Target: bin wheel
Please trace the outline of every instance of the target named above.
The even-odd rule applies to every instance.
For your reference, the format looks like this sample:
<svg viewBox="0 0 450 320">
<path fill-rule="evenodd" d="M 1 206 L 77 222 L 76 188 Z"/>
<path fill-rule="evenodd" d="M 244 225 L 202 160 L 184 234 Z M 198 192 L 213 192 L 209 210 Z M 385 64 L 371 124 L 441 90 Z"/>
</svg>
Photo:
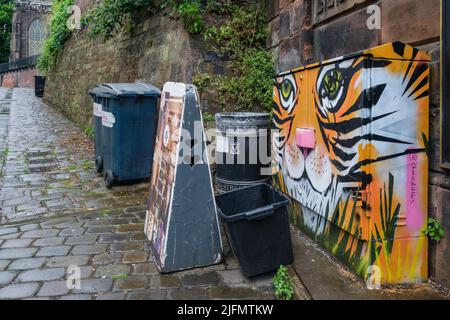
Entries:
<svg viewBox="0 0 450 320">
<path fill-rule="evenodd" d="M 101 173 L 103 170 L 103 163 L 102 156 L 101 158 L 100 156 L 95 159 L 95 164 L 97 173 Z"/>
<path fill-rule="evenodd" d="M 105 186 L 109 189 L 111 189 L 114 183 L 114 177 L 111 170 L 107 170 L 104 175 Z"/>
</svg>

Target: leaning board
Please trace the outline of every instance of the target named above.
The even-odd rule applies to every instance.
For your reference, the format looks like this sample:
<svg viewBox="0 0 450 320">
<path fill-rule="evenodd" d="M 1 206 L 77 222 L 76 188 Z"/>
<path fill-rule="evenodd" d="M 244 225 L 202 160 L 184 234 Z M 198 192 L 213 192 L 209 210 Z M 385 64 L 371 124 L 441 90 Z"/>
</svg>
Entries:
<svg viewBox="0 0 450 320">
<path fill-rule="evenodd" d="M 150 241 L 150 247 L 160 272 L 165 273 L 177 271 L 219 263 L 222 258 L 222 245 L 210 169 L 206 149 L 206 142 L 197 89 L 192 85 L 169 82 L 164 85 L 161 101 L 158 123 L 153 166 L 145 228 L 146 235 Z"/>
</svg>

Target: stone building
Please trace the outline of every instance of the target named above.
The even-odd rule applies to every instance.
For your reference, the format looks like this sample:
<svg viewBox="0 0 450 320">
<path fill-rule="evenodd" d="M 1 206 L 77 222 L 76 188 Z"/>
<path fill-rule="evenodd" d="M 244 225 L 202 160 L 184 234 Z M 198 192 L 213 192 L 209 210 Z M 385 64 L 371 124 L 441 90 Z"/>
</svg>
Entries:
<svg viewBox="0 0 450 320">
<path fill-rule="evenodd" d="M 46 16 L 51 7 L 52 0 L 16 0 L 13 16 L 13 23 L 11 47 L 11 60 L 15 60 L 39 54 L 42 48 L 43 42 L 47 36 L 46 23 Z"/>
<path fill-rule="evenodd" d="M 41 52 L 44 41 L 47 37 L 47 20 L 48 14 L 51 8 L 52 0 L 16 0 L 13 15 L 11 45 L 10 61 L 13 61 L 37 55 Z M 34 77 L 37 73 L 36 67 L 27 67 L 0 75 L 0 85 L 6 87 L 25 87 L 34 88 Z"/>
</svg>

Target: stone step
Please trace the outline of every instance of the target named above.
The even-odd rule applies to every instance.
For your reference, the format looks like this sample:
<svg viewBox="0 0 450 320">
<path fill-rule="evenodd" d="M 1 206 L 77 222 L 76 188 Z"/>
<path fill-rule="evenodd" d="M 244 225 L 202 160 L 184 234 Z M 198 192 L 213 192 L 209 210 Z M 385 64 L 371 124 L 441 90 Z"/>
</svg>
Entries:
<svg viewBox="0 0 450 320">
<path fill-rule="evenodd" d="M 28 168 L 30 173 L 44 173 L 53 171 L 57 169 L 58 167 L 56 163 L 49 163 L 45 164 L 41 164 L 29 165 Z"/>
</svg>

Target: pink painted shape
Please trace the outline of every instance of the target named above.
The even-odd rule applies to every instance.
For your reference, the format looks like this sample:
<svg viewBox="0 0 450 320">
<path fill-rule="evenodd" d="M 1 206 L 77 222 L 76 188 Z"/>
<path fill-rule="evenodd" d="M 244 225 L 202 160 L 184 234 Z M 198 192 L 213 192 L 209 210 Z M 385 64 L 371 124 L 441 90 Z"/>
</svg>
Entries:
<svg viewBox="0 0 450 320">
<path fill-rule="evenodd" d="M 316 144 L 315 137 L 315 132 L 313 129 L 297 128 L 296 131 L 296 140 L 297 146 L 301 148 L 314 149 Z"/>
<path fill-rule="evenodd" d="M 421 229 L 424 223 L 424 216 L 419 207 L 419 200 L 420 202 L 419 193 L 420 192 L 419 185 L 419 173 L 420 167 L 418 164 L 418 155 L 414 154 L 408 155 L 407 176 L 406 210 L 407 220 L 407 227 L 413 230 L 417 231 Z"/>
</svg>

